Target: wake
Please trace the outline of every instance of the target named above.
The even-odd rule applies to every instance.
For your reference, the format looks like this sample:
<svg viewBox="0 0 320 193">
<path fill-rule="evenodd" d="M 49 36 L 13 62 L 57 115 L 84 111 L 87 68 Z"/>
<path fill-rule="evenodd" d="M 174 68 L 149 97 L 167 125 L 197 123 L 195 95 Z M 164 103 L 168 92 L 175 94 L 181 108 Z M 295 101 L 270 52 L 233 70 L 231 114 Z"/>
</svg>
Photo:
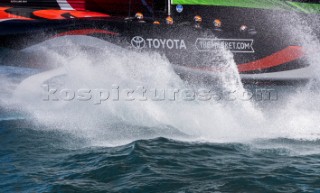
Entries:
<svg viewBox="0 0 320 193">
<path fill-rule="evenodd" d="M 27 53 L 36 53 L 46 57 L 46 66 L 53 69 L 32 76 L 15 86 L 13 94 L 9 97 L 1 97 L 2 106 L 19 108 L 19 110 L 28 114 L 28 118 L 38 125 L 37 129 L 54 130 L 71 133 L 82 138 L 86 138 L 94 145 L 119 145 L 141 139 L 160 137 L 191 141 L 224 142 L 242 142 L 256 139 L 283 138 L 313 140 L 320 139 L 320 108 L 319 93 L 308 89 L 290 96 L 284 101 L 276 101 L 266 108 L 262 108 L 252 100 L 241 100 L 246 90 L 241 83 L 239 74 L 231 53 L 225 50 L 221 50 L 223 66 L 228 66 L 228 70 L 219 73 L 217 85 L 211 86 L 199 85 L 181 78 L 167 59 L 159 54 L 126 50 L 95 38 L 84 36 L 67 36 L 47 41 L 23 51 Z M 232 93 L 233 100 L 224 99 L 196 100 L 193 94 L 198 94 L 205 89 L 210 89 L 210 96 L 216 96 L 221 93 Z M 91 91 L 103 90 L 108 92 L 90 92 L 91 96 L 89 100 L 77 100 L 75 95 L 71 100 L 67 100 L 71 91 L 76 93 L 84 89 Z M 181 95 L 176 95 L 176 98 L 162 98 L 161 91 L 178 91 L 190 90 L 197 92 Z M 59 100 L 52 100 L 48 97 L 48 88 L 70 91 L 63 93 L 62 98 L 53 98 Z M 146 97 L 144 92 L 137 92 L 138 88 L 143 88 L 149 91 L 156 90 L 160 91 L 152 99 L 152 95 Z M 113 92 L 117 92 L 119 97 L 123 92 L 128 94 L 123 98 L 116 100 L 109 95 Z M 94 96 L 108 98 L 97 104 L 90 100 Z M 93 52 L 82 48 L 85 43 L 85 47 L 99 48 L 99 51 Z M 135 100 L 127 100 L 129 89 L 137 89 L 129 94 Z M 61 45 L 66 45 L 62 49 Z"/>
</svg>

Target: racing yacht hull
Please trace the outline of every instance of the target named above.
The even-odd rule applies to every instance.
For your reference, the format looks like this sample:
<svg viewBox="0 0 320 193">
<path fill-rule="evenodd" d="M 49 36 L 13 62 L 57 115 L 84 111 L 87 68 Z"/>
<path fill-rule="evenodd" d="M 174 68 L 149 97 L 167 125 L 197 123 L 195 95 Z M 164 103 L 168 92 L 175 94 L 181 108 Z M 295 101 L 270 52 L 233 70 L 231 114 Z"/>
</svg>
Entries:
<svg viewBox="0 0 320 193">
<path fill-rule="evenodd" d="M 228 69 L 230 52 L 244 81 L 305 81 L 309 79 L 313 68 L 307 58 L 303 44 L 290 30 L 292 23 L 287 19 L 292 17 L 305 18 L 305 16 L 275 10 L 261 11 L 256 9 L 238 8 L 212 7 L 204 9 L 203 6 L 186 5 L 184 9 L 185 14 L 172 11 L 171 15 L 175 19 L 174 24 L 170 25 L 159 19 L 159 23 L 155 24 L 156 18 L 140 20 L 126 16 L 113 16 L 106 13 L 87 11 L 48 9 L 31 9 L 27 7 L 14 8 L 6 7 L 1 7 L 0 34 L 0 48 L 7 51 L 2 53 L 0 59 L 3 61 L 18 54 L 23 49 L 44 41 L 64 36 L 85 35 L 101 39 L 131 50 L 142 51 L 154 51 L 165 55 L 174 66 L 182 71 L 194 72 L 211 75 Z M 26 62 L 12 65 L 36 68 L 45 68 L 44 64 L 39 64 Z M 203 15 L 204 22 L 199 26 L 195 27 L 193 20 L 194 14 Z M 212 28 L 212 21 L 215 17 L 223 21 L 222 27 L 218 29 Z M 318 29 L 312 27 L 316 35 Z M 175 9 L 174 4 L 170 8 Z M 233 12 L 227 14 L 226 11 Z"/>
</svg>

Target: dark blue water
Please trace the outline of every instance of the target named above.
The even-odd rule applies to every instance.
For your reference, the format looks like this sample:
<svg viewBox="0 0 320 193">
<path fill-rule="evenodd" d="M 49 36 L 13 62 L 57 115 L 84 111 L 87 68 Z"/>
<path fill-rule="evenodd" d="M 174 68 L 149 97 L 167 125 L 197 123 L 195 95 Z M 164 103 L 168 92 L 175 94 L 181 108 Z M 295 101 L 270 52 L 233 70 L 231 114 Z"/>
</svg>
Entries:
<svg viewBox="0 0 320 193">
<path fill-rule="evenodd" d="M 90 146 L 86 140 L 64 132 L 52 130 L 42 130 L 26 120 L 13 119 L 0 121 L 0 192 L 160 192 L 191 192 L 298 192 L 320 192 L 320 141 L 291 140 L 282 138 L 265 140 L 256 140 L 249 143 L 209 143 L 181 142 L 164 138 L 158 138 L 147 140 L 138 140 L 126 145 L 114 147 L 101 147 Z"/>
</svg>

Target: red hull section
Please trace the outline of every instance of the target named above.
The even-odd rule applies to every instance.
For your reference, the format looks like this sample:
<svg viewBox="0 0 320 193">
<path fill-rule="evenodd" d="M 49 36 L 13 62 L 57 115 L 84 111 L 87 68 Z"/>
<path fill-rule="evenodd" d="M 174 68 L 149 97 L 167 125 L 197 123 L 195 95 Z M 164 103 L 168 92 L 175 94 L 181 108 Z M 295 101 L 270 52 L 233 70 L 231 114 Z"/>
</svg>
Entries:
<svg viewBox="0 0 320 193">
<path fill-rule="evenodd" d="M 8 13 L 5 11 L 11 8 L 9 7 L 0 7 L 0 20 L 14 19 L 25 20 L 31 20 L 33 19 L 29 18 L 13 14 L 9 13 Z"/>
<path fill-rule="evenodd" d="M 146 12 L 150 12 L 151 8 L 152 8 L 153 0 L 27 0 L 5 0 L 0 2 L 2 5 L 6 5 L 9 7 L 28 7 L 38 9 L 53 9 L 63 10 L 92 11 L 106 13 L 119 16 L 119 15 L 123 16 L 134 15 L 137 11 Z"/>
<path fill-rule="evenodd" d="M 251 62 L 243 64 L 238 64 L 239 72 L 247 72 L 259 70 L 262 70 L 278 66 L 303 58 L 304 56 L 303 48 L 299 46 L 290 46 L 282 50 L 264 58 Z"/>
<path fill-rule="evenodd" d="M 39 11 L 34 11 L 33 14 L 34 15 L 41 18 L 48 19 L 65 19 L 64 14 L 68 14 L 73 17 L 76 18 L 80 18 L 99 17 L 109 17 L 109 15 L 101 13 L 95 12 L 85 11 L 81 11 L 69 10 L 71 11 L 65 10 L 37 10 Z"/>
</svg>

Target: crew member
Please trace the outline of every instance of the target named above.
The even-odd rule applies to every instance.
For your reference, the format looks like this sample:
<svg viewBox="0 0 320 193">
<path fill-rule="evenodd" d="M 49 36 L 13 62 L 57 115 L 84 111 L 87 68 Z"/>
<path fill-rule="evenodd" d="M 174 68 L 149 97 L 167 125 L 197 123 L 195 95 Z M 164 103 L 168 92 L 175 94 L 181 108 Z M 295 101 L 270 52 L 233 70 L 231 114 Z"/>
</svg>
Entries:
<svg viewBox="0 0 320 193">
<path fill-rule="evenodd" d="M 216 18 L 213 22 L 215 32 L 216 31 L 222 31 L 222 24 L 221 20 L 217 19 Z"/>
<path fill-rule="evenodd" d="M 172 17 L 170 16 L 169 15 L 166 19 L 166 24 L 169 25 L 173 25 L 174 22 Z"/>
<path fill-rule="evenodd" d="M 198 15 L 194 17 L 195 27 L 195 28 L 200 29 L 201 28 L 202 18 L 202 17 Z"/>
<path fill-rule="evenodd" d="M 145 23 L 144 19 L 144 15 L 140 12 L 137 12 L 135 15 L 135 19 L 140 23 Z"/>
</svg>

